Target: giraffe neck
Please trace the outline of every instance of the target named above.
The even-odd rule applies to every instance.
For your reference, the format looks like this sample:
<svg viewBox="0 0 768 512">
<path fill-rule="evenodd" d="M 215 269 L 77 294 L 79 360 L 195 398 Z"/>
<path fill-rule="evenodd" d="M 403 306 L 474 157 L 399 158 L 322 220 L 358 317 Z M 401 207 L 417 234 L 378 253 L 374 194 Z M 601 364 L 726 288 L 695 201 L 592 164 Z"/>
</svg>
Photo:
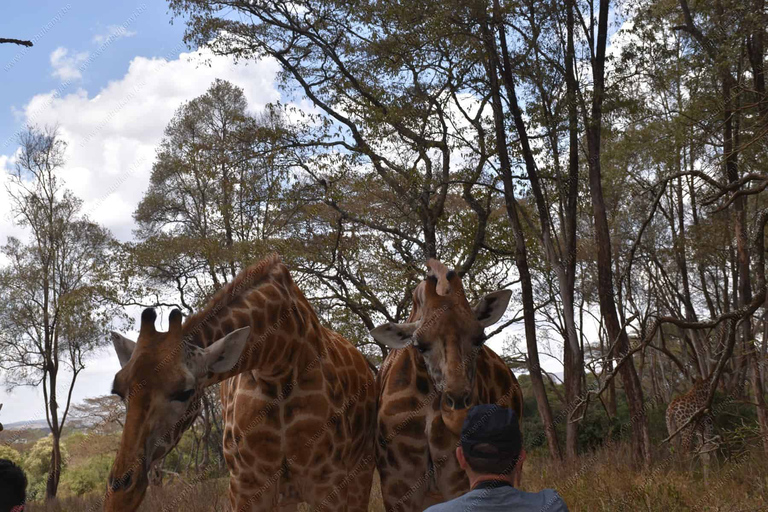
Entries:
<svg viewBox="0 0 768 512">
<path fill-rule="evenodd" d="M 190 317 L 184 325 L 184 339 L 190 344 L 203 348 L 229 333 L 243 327 L 250 327 L 249 343 L 245 348 L 239 361 L 231 371 L 222 374 L 210 375 L 208 384 L 219 382 L 243 372 L 255 370 L 264 375 L 284 373 L 296 365 L 297 360 L 316 357 L 323 351 L 320 336 L 322 330 L 318 318 L 302 293 L 294 283 L 286 266 L 278 260 L 266 260 L 245 270 L 231 283 L 217 293 L 208 305 L 199 313 Z"/>
<path fill-rule="evenodd" d="M 711 377 L 698 383 L 692 391 L 693 398 L 696 406 L 699 407 L 704 404 L 707 400 L 709 391 L 709 386 L 711 381 Z"/>
</svg>

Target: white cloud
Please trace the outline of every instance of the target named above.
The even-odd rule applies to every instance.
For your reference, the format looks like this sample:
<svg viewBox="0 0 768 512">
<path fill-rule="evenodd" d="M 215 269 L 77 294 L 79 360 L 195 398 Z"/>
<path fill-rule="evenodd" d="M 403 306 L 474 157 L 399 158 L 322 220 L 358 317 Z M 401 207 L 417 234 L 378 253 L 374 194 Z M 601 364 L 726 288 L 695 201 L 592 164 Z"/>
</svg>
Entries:
<svg viewBox="0 0 768 512">
<path fill-rule="evenodd" d="M 92 41 L 96 44 L 100 44 L 109 40 L 113 40 L 135 36 L 137 32 L 128 30 L 124 25 L 110 25 L 106 27 L 105 31 L 94 36 Z"/>
<path fill-rule="evenodd" d="M 70 54 L 69 50 L 63 47 L 59 47 L 50 54 L 50 62 L 53 68 L 52 75 L 58 77 L 62 80 L 66 81 L 82 78 L 80 67 L 88 58 L 88 52 L 82 52 L 74 54 Z"/>
<path fill-rule="evenodd" d="M 215 56 L 205 50 L 199 52 L 178 54 L 176 49 L 169 59 L 136 57 L 131 61 L 125 74 L 93 94 L 81 88 L 67 96 L 55 91 L 34 95 L 20 112 L 19 127 L 31 122 L 39 126 L 58 125 L 61 137 L 68 143 L 65 166 L 62 171 L 67 187 L 84 201 L 83 210 L 92 219 L 110 229 L 121 240 L 130 240 L 134 226 L 132 214 L 148 186 L 149 178 L 157 147 L 162 139 L 165 127 L 182 104 L 204 93 L 216 78 L 225 79 L 242 88 L 252 111 L 261 110 L 265 104 L 279 99 L 280 95 L 275 85 L 278 64 L 270 59 L 235 65 L 229 59 Z M 119 365 L 111 349 L 107 349 L 90 362 L 76 385 L 75 400 L 108 393 L 111 380 Z M 0 402 L 5 402 L 3 421 L 44 418 L 39 399 L 40 390 L 27 389 L 8 394 L 0 390 Z M 24 231 L 13 225 L 5 195 L 6 172 L 13 168 L 13 154 L 0 155 L 0 245 L 9 235 L 22 236 Z M 68 58 L 68 52 L 62 48 L 54 52 L 59 60 Z"/>
<path fill-rule="evenodd" d="M 34 95 L 22 110 L 21 125 L 32 122 L 37 125 L 58 125 L 61 135 L 68 144 L 65 167 L 62 173 L 68 187 L 84 201 L 84 210 L 94 220 L 106 226 L 122 240 L 130 239 L 134 226 L 132 214 L 147 187 L 156 149 L 163 136 L 164 130 L 176 110 L 184 103 L 204 93 L 216 78 L 228 80 L 243 89 L 251 109 L 255 111 L 280 97 L 275 85 L 278 64 L 270 59 L 235 65 L 229 59 L 212 55 L 209 51 L 175 54 L 171 59 L 136 57 L 131 61 L 125 75 L 93 94 L 81 88 L 65 96 L 55 91 Z M 7 226 L 0 223 L 0 239 L 5 240 Z"/>
</svg>

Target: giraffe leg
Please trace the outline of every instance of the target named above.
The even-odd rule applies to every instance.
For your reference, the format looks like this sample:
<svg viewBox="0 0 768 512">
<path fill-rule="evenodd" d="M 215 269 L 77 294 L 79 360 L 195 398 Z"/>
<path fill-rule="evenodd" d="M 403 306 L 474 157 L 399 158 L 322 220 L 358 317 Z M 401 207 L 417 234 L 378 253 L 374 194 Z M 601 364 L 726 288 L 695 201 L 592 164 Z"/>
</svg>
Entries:
<svg viewBox="0 0 768 512">
<path fill-rule="evenodd" d="M 711 417 L 707 416 L 704 420 L 700 431 L 701 443 L 701 452 L 700 454 L 702 462 L 704 482 L 708 481 L 710 465 L 712 458 L 711 454 L 717 450 L 718 446 L 714 432 L 714 423 Z M 717 460 L 716 455 L 714 460 Z"/>
<path fill-rule="evenodd" d="M 371 490 L 373 479 L 375 460 L 372 452 L 358 462 L 358 464 L 353 468 L 348 476 L 350 483 L 347 495 L 347 505 L 346 510 L 350 512 L 367 512 L 371 496 Z"/>
<path fill-rule="evenodd" d="M 310 503 L 311 510 L 321 512 L 366 512 L 368 508 L 374 468 L 374 459 L 372 455 L 367 455 L 345 472 L 340 472 L 331 479 L 331 484 L 320 487 L 316 487 L 313 493 L 316 497 L 315 503 Z"/>
<path fill-rule="evenodd" d="M 407 464 L 402 464 L 396 459 L 401 456 L 392 454 L 395 448 L 389 444 L 385 452 L 379 454 L 379 461 L 377 465 L 380 472 L 381 482 L 381 489 L 385 510 L 389 512 L 423 512 L 428 489 L 432 476 L 429 470 L 428 459 L 426 453 L 421 457 L 417 454 L 415 458 L 411 457 Z M 413 447 L 403 447 L 402 450 L 408 450 L 417 451 Z M 396 464 L 388 464 L 387 460 L 394 461 Z"/>
<path fill-rule="evenodd" d="M 278 509 L 278 499 L 279 477 L 270 479 L 269 476 L 264 476 L 261 472 L 247 471 L 242 471 L 236 478 L 234 475 L 230 477 L 229 492 L 230 503 L 232 512 L 262 512 L 268 510 L 274 510 Z"/>
<path fill-rule="evenodd" d="M 702 467 L 703 479 L 706 484 L 709 478 L 710 456 L 709 452 L 706 451 L 706 449 L 703 449 L 701 455 Z M 706 448 L 705 444 L 702 448 Z"/>
</svg>

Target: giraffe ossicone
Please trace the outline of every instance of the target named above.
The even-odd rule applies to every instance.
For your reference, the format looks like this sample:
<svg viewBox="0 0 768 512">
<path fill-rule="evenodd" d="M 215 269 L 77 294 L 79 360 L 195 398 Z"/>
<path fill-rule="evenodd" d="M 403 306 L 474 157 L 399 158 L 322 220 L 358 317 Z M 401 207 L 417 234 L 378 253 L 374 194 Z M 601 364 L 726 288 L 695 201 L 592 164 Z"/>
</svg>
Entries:
<svg viewBox="0 0 768 512">
<path fill-rule="evenodd" d="M 485 345 L 484 329 L 502 318 L 511 297 L 511 290 L 499 290 L 485 296 L 473 307 L 467 302 L 460 275 L 436 260 L 428 260 L 429 275 L 413 291 L 413 310 L 405 324 L 386 323 L 372 330 L 373 339 L 392 348 L 376 377 L 379 391 L 379 403 L 377 417 L 376 457 L 386 511 L 421 511 L 431 504 L 451 499 L 469 490 L 469 482 L 454 456 L 462 425 L 469 407 L 483 403 L 493 403 L 513 408 L 522 419 L 522 393 L 515 377 L 501 358 Z"/>
</svg>

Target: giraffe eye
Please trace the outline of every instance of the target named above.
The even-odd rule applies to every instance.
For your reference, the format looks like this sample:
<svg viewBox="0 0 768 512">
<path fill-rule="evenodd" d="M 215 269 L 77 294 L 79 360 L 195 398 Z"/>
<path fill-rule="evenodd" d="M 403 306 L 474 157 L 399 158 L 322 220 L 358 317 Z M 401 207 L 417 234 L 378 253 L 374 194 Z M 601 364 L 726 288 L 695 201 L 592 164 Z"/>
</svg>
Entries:
<svg viewBox="0 0 768 512">
<path fill-rule="evenodd" d="M 419 353 L 423 354 L 429 350 L 429 347 L 421 344 L 417 343 L 414 342 L 413 346 L 416 348 Z"/>
<path fill-rule="evenodd" d="M 184 390 L 186 391 L 177 392 L 170 396 L 172 401 L 185 402 L 191 398 L 194 393 L 195 389 Z"/>
</svg>

